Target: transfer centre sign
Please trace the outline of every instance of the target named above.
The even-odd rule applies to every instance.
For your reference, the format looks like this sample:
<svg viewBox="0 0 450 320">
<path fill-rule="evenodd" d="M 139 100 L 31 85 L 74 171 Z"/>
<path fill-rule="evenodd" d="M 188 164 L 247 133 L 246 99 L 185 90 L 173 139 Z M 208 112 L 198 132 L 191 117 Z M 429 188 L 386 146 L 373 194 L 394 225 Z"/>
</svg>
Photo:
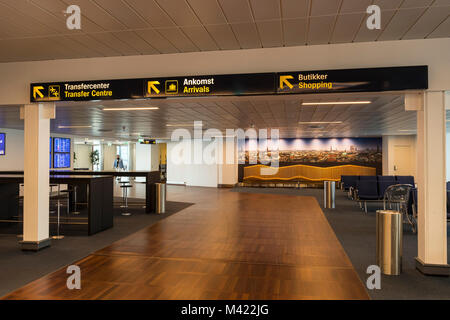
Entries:
<svg viewBox="0 0 450 320">
<path fill-rule="evenodd" d="M 269 73 L 187 76 L 151 78 L 61 82 L 49 83 L 34 83 L 30 85 L 30 102 L 49 101 L 79 101 L 121 99 L 157 98 L 211 96 L 269 95 L 320 93 L 343 92 L 369 92 L 411 90 L 422 90 L 428 88 L 428 66 L 414 66 L 412 67 L 402 67 L 308 71 Z"/>
</svg>

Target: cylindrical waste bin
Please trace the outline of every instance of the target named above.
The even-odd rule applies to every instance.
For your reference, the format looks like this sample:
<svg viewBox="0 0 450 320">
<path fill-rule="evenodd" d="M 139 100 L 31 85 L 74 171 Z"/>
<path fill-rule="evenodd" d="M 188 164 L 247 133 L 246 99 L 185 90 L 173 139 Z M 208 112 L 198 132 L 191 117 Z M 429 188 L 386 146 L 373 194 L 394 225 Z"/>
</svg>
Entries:
<svg viewBox="0 0 450 320">
<path fill-rule="evenodd" d="M 165 213 L 166 197 L 166 184 L 164 183 L 155 183 L 155 213 L 159 214 L 164 213 Z"/>
<path fill-rule="evenodd" d="M 329 208 L 334 209 L 335 207 L 335 181 L 324 181 L 324 208 Z"/>
<path fill-rule="evenodd" d="M 402 219 L 402 215 L 400 212 L 392 210 L 377 210 L 376 215 L 376 222 L 377 244 L 376 248 L 377 264 L 380 268 L 382 273 L 388 275 L 400 275 L 402 267 L 402 236 L 403 230 Z"/>
</svg>

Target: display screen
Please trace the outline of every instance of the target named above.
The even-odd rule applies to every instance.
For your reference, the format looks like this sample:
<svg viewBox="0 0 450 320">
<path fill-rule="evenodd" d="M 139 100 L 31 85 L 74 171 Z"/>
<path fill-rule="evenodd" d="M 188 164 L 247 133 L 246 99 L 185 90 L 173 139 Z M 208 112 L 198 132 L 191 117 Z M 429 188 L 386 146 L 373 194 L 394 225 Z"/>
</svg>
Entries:
<svg viewBox="0 0 450 320">
<path fill-rule="evenodd" d="M 53 165 L 54 163 L 54 168 L 70 168 L 70 153 L 54 153 L 54 158 Z"/>
<path fill-rule="evenodd" d="M 54 150 L 52 150 L 56 153 L 57 152 L 66 152 L 70 153 L 71 138 L 54 138 L 54 142 L 53 144 Z"/>
<path fill-rule="evenodd" d="M 52 168 L 52 155 L 51 157 L 52 153 L 52 139 L 50 136 L 49 141 L 49 168 Z"/>
<path fill-rule="evenodd" d="M 0 133 L 0 156 L 5 155 L 6 148 L 5 145 L 6 134 L 4 133 Z"/>
</svg>

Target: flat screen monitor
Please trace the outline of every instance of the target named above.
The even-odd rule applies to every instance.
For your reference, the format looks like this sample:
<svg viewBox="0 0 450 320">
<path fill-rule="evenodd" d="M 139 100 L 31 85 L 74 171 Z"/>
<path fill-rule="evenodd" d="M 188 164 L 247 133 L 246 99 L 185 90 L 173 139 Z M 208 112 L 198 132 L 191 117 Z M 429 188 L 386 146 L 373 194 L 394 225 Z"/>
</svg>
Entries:
<svg viewBox="0 0 450 320">
<path fill-rule="evenodd" d="M 6 144 L 5 140 L 6 138 L 6 134 L 4 133 L 0 133 L 0 156 L 5 155 L 6 153 Z"/>
<path fill-rule="evenodd" d="M 71 139 L 69 138 L 54 138 L 53 144 L 54 152 L 65 152 L 70 153 L 71 141 Z"/>
<path fill-rule="evenodd" d="M 52 168 L 52 155 L 51 157 L 52 153 L 52 139 L 50 136 L 49 141 L 49 168 Z"/>
<path fill-rule="evenodd" d="M 70 153 L 54 153 L 54 157 L 53 166 L 55 168 L 70 168 Z"/>
</svg>

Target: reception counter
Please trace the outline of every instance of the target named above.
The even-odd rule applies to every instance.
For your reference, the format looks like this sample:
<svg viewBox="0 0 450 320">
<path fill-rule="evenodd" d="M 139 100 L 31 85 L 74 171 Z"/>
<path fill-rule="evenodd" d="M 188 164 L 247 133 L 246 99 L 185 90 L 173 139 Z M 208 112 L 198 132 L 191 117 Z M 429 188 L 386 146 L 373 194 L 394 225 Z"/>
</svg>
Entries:
<svg viewBox="0 0 450 320">
<path fill-rule="evenodd" d="M 101 175 L 63 175 L 59 174 L 50 176 L 50 184 L 66 184 L 70 186 L 82 186 L 86 191 L 85 196 L 87 200 L 87 234 L 91 235 L 107 229 L 113 227 L 113 176 Z M 5 221 L 11 220 L 18 215 L 19 209 L 18 201 L 19 191 L 19 185 L 25 180 L 22 174 L 0 174 L 0 207 L 0 220 Z"/>
<path fill-rule="evenodd" d="M 103 176 L 126 177 L 146 177 L 146 199 L 146 212 L 150 213 L 155 211 L 155 203 L 151 200 L 154 199 L 154 194 L 155 190 L 154 185 L 155 183 L 160 182 L 160 171 L 117 171 L 113 170 L 105 171 L 81 170 L 50 170 L 51 175 L 83 176 Z M 23 171 L 0 171 L 0 176 L 5 174 L 10 175 L 12 174 L 17 175 L 23 175 Z M 80 192 L 80 197 L 77 199 L 80 201 L 86 201 L 83 197 L 84 192 L 81 185 Z"/>
</svg>

